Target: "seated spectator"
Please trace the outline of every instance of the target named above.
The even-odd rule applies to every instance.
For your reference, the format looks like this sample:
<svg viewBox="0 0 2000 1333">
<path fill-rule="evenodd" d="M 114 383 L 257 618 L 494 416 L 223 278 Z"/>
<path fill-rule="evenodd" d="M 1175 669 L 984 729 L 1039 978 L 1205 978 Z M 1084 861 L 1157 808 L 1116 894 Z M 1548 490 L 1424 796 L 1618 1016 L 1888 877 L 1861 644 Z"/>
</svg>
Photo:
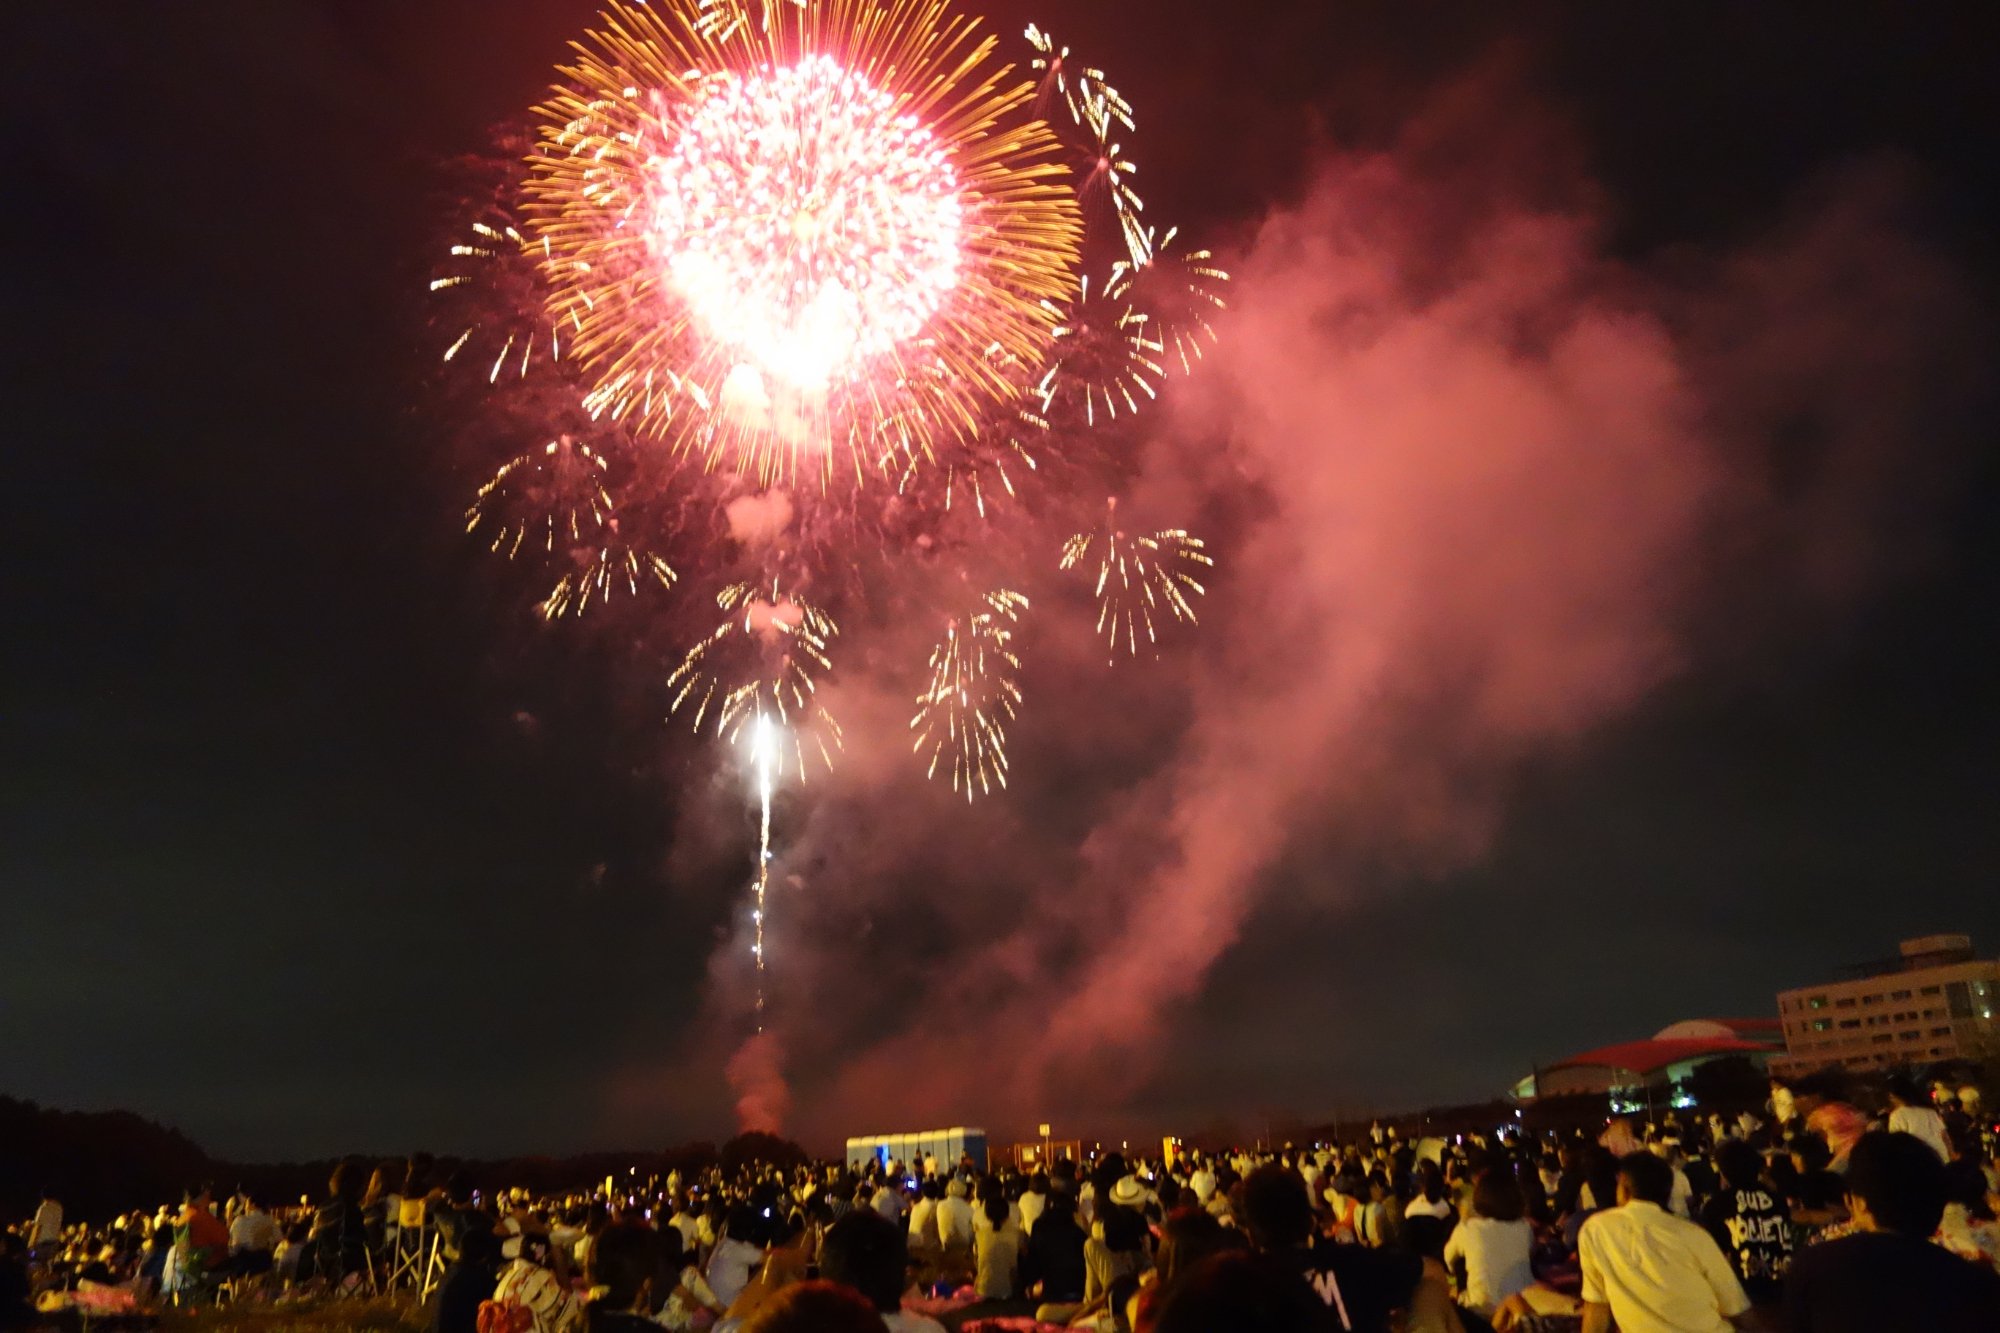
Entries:
<svg viewBox="0 0 2000 1333">
<path fill-rule="evenodd" d="M 648 1227 L 616 1223 L 603 1229 L 589 1249 L 586 1276 L 594 1294 L 586 1316 L 589 1333 L 658 1333 L 653 1317 L 664 1302 L 670 1275 L 662 1273 L 662 1253 L 658 1233 Z"/>
<path fill-rule="evenodd" d="M 277 1222 L 252 1198 L 246 1196 L 242 1210 L 230 1225 L 228 1246 L 232 1270 L 247 1275 L 254 1275 L 271 1271 L 276 1250 L 284 1235 Z"/>
<path fill-rule="evenodd" d="M 499 1258 L 499 1242 L 489 1229 L 467 1232 L 462 1239 L 457 1258 L 451 1262 L 440 1284 L 431 1327 L 433 1333 L 478 1333 L 480 1308 L 494 1295 Z"/>
<path fill-rule="evenodd" d="M 771 1298 L 742 1328 L 742 1333 L 881 1333 L 885 1322 L 870 1302 L 849 1287 L 826 1281 L 810 1281 L 794 1284 Z"/>
<path fill-rule="evenodd" d="M 871 1303 L 891 1333 L 944 1333 L 941 1325 L 927 1317 L 903 1311 L 902 1304 L 907 1285 L 907 1252 L 906 1231 L 867 1209 L 858 1208 L 829 1228 L 820 1247 L 820 1270 L 823 1278 L 854 1290 Z"/>
<path fill-rule="evenodd" d="M 1344 1327 L 1361 1328 L 1363 1324 L 1341 1325 L 1332 1309 L 1301 1279 L 1295 1265 L 1273 1254 L 1237 1251 L 1213 1255 L 1176 1280 L 1163 1299 L 1148 1333 L 1331 1333 Z M 1303 1198 L 1303 1181 L 1290 1171 L 1285 1172 L 1298 1182 Z"/>
<path fill-rule="evenodd" d="M 1792 1228 L 1786 1209 L 1762 1179 L 1764 1161 L 1757 1149 L 1742 1139 L 1724 1138 L 1713 1152 L 1722 1186 L 1702 1209 L 1701 1221 L 1721 1247 L 1754 1305 L 1771 1305 L 1782 1295 L 1782 1280 L 1790 1264 L 1793 1250 Z"/>
<path fill-rule="evenodd" d="M 1054 1190 L 1025 1248 L 1023 1259 L 1023 1285 L 1028 1294 L 1050 1307 L 1072 1306 L 1081 1304 L 1086 1281 L 1084 1249 L 1087 1238 L 1078 1221 L 1071 1196 Z"/>
<path fill-rule="evenodd" d="M 1489 1168 L 1475 1183 L 1470 1215 L 1453 1230 L 1443 1253 L 1446 1266 L 1454 1270 L 1463 1265 L 1464 1277 L 1459 1287 L 1459 1303 L 1490 1319 L 1498 1305 L 1535 1282 L 1529 1263 L 1534 1230 L 1524 1217 L 1524 1202 L 1516 1182 L 1499 1168 Z"/>
<path fill-rule="evenodd" d="M 1794 1258 L 1786 1283 L 1785 1312 L 1787 1333 L 1857 1333 L 1861 1330 L 1920 1329 L 1928 1333 L 1989 1333 L 2000 1328 L 2000 1277 L 1930 1242 L 1945 1212 L 1949 1189 L 1944 1166 L 1925 1142 L 1909 1135 L 1875 1132 L 1864 1135 L 1852 1148 L 1846 1180 L 1847 1204 L 1855 1233 L 1811 1247 Z"/>
<path fill-rule="evenodd" d="M 987 1194 L 982 1203 L 986 1225 L 977 1230 L 975 1291 L 982 1301 L 1009 1301 L 1017 1294 L 1016 1282 L 1022 1236 L 1012 1221 L 1008 1204 L 998 1191 Z"/>
<path fill-rule="evenodd" d="M 1936 1236 L 1937 1242 L 1961 1257 L 2000 1272 L 2000 1223 L 1996 1218 L 1990 1182 L 1978 1162 L 1961 1158 L 1947 1165 L 1947 1203 Z"/>
<path fill-rule="evenodd" d="M 1212 1255 L 1242 1247 L 1236 1233 L 1222 1225 L 1203 1209 L 1179 1208 L 1163 1222 L 1155 1266 L 1141 1286 L 1126 1318 L 1134 1333 L 1145 1333 L 1156 1321 L 1160 1305 L 1177 1281 Z"/>
<path fill-rule="evenodd" d="M 1944 1121 L 1912 1079 L 1905 1075 L 1897 1075 L 1888 1080 L 1887 1093 L 1892 1110 L 1888 1118 L 1888 1131 L 1911 1134 L 1931 1147 L 1941 1161 L 1949 1162 L 1952 1156 Z"/>
<path fill-rule="evenodd" d="M 764 1260 L 763 1232 L 757 1214 L 747 1202 L 739 1202 L 729 1207 L 724 1228 L 711 1253 L 705 1273 L 707 1283 L 717 1298 L 726 1306 L 733 1304 Z"/>
<path fill-rule="evenodd" d="M 365 1228 L 359 1205 L 360 1183 L 355 1165 L 343 1160 L 335 1168 L 329 1180 L 327 1200 L 317 1209 L 308 1239 L 313 1273 L 330 1281 L 337 1281 L 346 1275 L 360 1271 L 365 1265 L 366 1241 Z"/>
<path fill-rule="evenodd" d="M 1672 1169 L 1666 1161 L 1642 1149 L 1620 1160 L 1615 1207 L 1597 1212 L 1582 1226 L 1579 1237 L 1585 1333 L 1609 1333 L 1613 1319 L 1622 1333 L 1674 1330 L 1678 1333 L 1722 1333 L 1751 1308 L 1749 1299 L 1714 1239 L 1701 1226 L 1668 1213 L 1674 1182 Z"/>
<path fill-rule="evenodd" d="M 1456 1214 L 1442 1171 L 1435 1162 L 1426 1159 L 1417 1162 L 1414 1168 L 1415 1194 L 1404 1207 L 1405 1218 L 1427 1216 L 1450 1222 L 1455 1218 Z"/>
<path fill-rule="evenodd" d="M 1274 1164 L 1256 1168 L 1243 1183 L 1244 1222 L 1253 1247 L 1307 1282 L 1308 1286 L 1335 1315 L 1336 1326 L 1354 1333 L 1387 1333 L 1393 1312 L 1408 1308 L 1424 1275 L 1421 1261 L 1409 1254 L 1327 1242 L 1313 1237 L 1313 1215 L 1302 1181 L 1296 1173 Z M 1167 1325 L 1168 1313 L 1162 1310 L 1162 1327 Z"/>
<path fill-rule="evenodd" d="M 508 1316 L 504 1327 L 519 1333 L 564 1333 L 582 1319 L 582 1311 L 555 1270 L 553 1241 L 544 1233 L 526 1233 L 507 1239 L 502 1251 L 513 1250 L 511 1261 L 499 1272 L 491 1296 L 492 1303 Z"/>
<path fill-rule="evenodd" d="M 722 1315 L 727 1308 L 708 1286 L 700 1268 L 694 1261 L 697 1250 L 683 1243 L 684 1232 L 674 1225 L 661 1228 L 662 1267 L 667 1273 L 679 1273 L 658 1317 L 658 1322 L 667 1328 L 683 1333 Z"/>
</svg>

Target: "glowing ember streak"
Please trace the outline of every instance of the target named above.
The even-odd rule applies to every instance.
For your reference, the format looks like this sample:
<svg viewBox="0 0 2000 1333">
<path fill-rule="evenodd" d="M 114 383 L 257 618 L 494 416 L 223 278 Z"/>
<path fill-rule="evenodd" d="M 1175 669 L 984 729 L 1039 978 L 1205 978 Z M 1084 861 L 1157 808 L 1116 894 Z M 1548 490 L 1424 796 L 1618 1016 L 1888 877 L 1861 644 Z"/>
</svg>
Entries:
<svg viewBox="0 0 2000 1333">
<path fill-rule="evenodd" d="M 1028 599 L 1015 591 L 997 590 L 982 597 L 980 610 L 963 621 L 949 622 L 945 637 L 931 654 L 929 684 L 917 700 L 918 710 L 911 723 L 916 754 L 930 753 L 927 776 L 935 778 L 941 766 L 949 768 L 953 791 L 963 791 L 967 801 L 1007 785 L 1006 733 L 1023 698 L 1017 679 L 1022 664 L 1010 645 L 1018 617 L 1028 609 Z"/>
<path fill-rule="evenodd" d="M 840 631 L 831 617 L 811 603 L 789 596 L 775 583 L 768 589 L 741 582 L 719 592 L 716 603 L 728 616 L 712 633 L 690 649 L 667 681 L 670 716 L 692 710 L 692 725 L 698 732 L 712 713 L 719 734 L 733 739 L 767 711 L 789 729 L 796 773 L 806 776 L 808 745 L 828 768 L 845 741 L 840 725 L 816 699 L 817 678 L 832 669 L 828 644 Z"/>
<path fill-rule="evenodd" d="M 1202 541 L 1177 528 L 1134 537 L 1117 528 L 1114 498 L 1107 503 L 1107 522 L 1100 531 L 1072 536 L 1065 544 L 1059 566 L 1066 571 L 1096 561 L 1097 576 L 1094 592 L 1099 604 L 1098 632 L 1105 635 L 1114 655 L 1121 644 L 1134 656 L 1139 650 L 1141 628 L 1148 646 L 1157 643 L 1156 611 L 1169 615 L 1179 622 L 1198 623 L 1189 595 L 1202 596 L 1206 590 L 1194 576 L 1193 569 L 1214 567 Z"/>
<path fill-rule="evenodd" d="M 764 931 L 771 852 L 771 810 L 774 787 L 774 767 L 779 746 L 778 729 L 765 714 L 759 711 L 750 730 L 752 758 L 755 768 L 760 807 L 760 834 L 754 893 L 753 921 L 756 980 L 755 1008 L 757 1032 L 764 1031 L 766 957 Z"/>
</svg>

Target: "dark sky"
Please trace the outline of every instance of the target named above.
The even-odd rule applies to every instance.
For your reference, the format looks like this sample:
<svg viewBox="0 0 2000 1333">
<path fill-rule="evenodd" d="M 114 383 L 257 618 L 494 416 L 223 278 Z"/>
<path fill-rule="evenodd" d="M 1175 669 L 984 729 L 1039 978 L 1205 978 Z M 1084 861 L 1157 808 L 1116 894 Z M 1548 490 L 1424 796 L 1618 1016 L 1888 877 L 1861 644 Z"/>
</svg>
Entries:
<svg viewBox="0 0 2000 1333">
<path fill-rule="evenodd" d="M 592 7 L 566 0 L 245 3 L 18 7 L 5 50 L 7 291 L 5 696 L 0 706 L 0 1091 L 66 1107 L 131 1107 L 238 1157 L 407 1148 L 552 1151 L 726 1132 L 719 1071 L 687 1066 L 678 1108 L 640 1118 L 609 1105 L 615 1072 L 687 1040 L 711 947 L 738 904 L 732 884 L 663 891 L 677 816 L 710 782 L 701 750 L 653 743 L 655 715 L 621 707 L 588 643 L 523 645 L 456 521 L 476 474 L 426 414 L 423 286 L 445 225 L 442 165 L 534 99 Z M 1690 671 L 1518 775 L 1489 850 L 1442 875 L 1394 868 L 1340 909 L 1271 898 L 1184 1015 L 1157 1090 L 1161 1117 L 1304 1113 L 1488 1096 L 1541 1060 L 1697 1015 L 1769 1012 L 1772 994 L 1924 932 L 1962 929 L 1999 948 L 2000 498 L 1987 391 L 1909 447 L 1911 471 L 1940 479 L 1870 535 L 1877 577 L 1834 612 L 1790 619 L 1755 598 L 1713 609 Z M 1468 70 L 1494 70 L 1570 135 L 1600 193 L 1609 251 L 1639 260 L 1731 246 L 1762 232 L 1824 171 L 1890 153 L 1911 185 L 1910 227 L 1992 309 L 2000 202 L 1991 24 L 1982 5 L 1198 4 L 1082 0 L 1041 17 L 1110 67 L 1141 110 L 1148 201 L 1227 245 L 1303 189 L 1317 151 L 1387 145 Z M 1011 0 L 990 10 L 1004 33 L 1034 15 Z M 871 1127 L 803 1122 L 817 1142 Z M 1311 877 L 1310 849 L 1278 873 Z"/>
</svg>

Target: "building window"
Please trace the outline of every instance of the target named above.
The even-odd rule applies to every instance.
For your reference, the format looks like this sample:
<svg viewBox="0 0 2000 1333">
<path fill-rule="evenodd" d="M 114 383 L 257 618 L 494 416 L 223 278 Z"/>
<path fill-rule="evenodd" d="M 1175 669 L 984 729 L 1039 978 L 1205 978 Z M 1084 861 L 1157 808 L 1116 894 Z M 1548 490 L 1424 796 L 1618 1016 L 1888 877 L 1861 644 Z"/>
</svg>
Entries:
<svg viewBox="0 0 2000 1333">
<path fill-rule="evenodd" d="M 1880 994 L 1868 994 L 1861 997 L 1861 1003 L 1865 1006 L 1870 1006 L 1881 1003 L 1883 998 Z"/>
<path fill-rule="evenodd" d="M 1892 992 L 1889 997 L 1891 1000 L 1900 1001 L 1911 998 L 1912 992 L 1906 989 Z"/>
<path fill-rule="evenodd" d="M 1817 1010 L 1826 1007 L 1827 1001 L 1825 996 L 1816 996 L 1810 998 L 1806 1003 L 1810 1009 Z M 1934 991 L 1926 993 L 1936 993 Z"/>
<path fill-rule="evenodd" d="M 1885 1033 L 1875 1035 L 1872 1039 L 1873 1044 L 1877 1045 L 1892 1044 L 1895 1039 L 1893 1034 Z"/>
<path fill-rule="evenodd" d="M 1822 1032 L 1830 1030 L 1833 1025 L 1831 1019 L 1813 1019 L 1811 1025 L 1811 1030 L 1815 1032 Z"/>
<path fill-rule="evenodd" d="M 1916 1042 L 1922 1040 L 1922 1034 L 1920 1030 L 1911 1030 L 1898 1034 L 1898 1040 L 1908 1042 Z"/>
<path fill-rule="evenodd" d="M 1936 1027 L 1930 1030 L 1930 1036 L 1935 1037 L 1949 1037 L 1952 1033 L 1952 1029 L 1948 1026 Z"/>
<path fill-rule="evenodd" d="M 1855 998 L 1850 996 L 1841 998 L 1835 1001 L 1835 1008 L 1851 1008 L 1855 1007 L 1857 1002 Z"/>
<path fill-rule="evenodd" d="M 1839 1021 L 1840 1028 L 1845 1029 L 1855 1029 L 1861 1027 L 1861 1021 L 1858 1019 L 1844 1019 Z"/>
<path fill-rule="evenodd" d="M 1973 1017 L 1973 1008 L 1971 992 L 1967 982 L 1952 982 L 1946 988 L 1946 995 L 1950 1016 L 1956 1019 Z"/>
<path fill-rule="evenodd" d="M 1934 985 L 1921 988 L 1920 993 L 1925 996 L 1938 996 L 1941 992 L 1941 987 Z"/>
</svg>

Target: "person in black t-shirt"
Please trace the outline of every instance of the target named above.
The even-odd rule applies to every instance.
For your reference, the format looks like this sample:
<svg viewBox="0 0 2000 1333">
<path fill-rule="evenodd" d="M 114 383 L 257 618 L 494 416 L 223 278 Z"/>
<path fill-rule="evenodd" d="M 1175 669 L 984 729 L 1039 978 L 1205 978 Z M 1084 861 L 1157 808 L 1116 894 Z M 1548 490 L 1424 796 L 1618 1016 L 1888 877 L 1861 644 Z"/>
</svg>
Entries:
<svg viewBox="0 0 2000 1333">
<path fill-rule="evenodd" d="M 1923 1330 L 1927 1333 L 1991 1333 L 2000 1327 L 2000 1277 L 1930 1242 L 1944 1211 L 1947 1190 L 1943 1164 L 1926 1144 L 1911 1135 L 1875 1132 L 1864 1135 L 1852 1150 L 1846 1181 L 1846 1200 L 1858 1233 L 1808 1248 L 1794 1259 L 1786 1281 L 1785 1324 L 1786 1333 L 1877 1333 L 1892 1329 Z"/>
<path fill-rule="evenodd" d="M 476 1333 L 480 1305 L 494 1296 L 500 1253 L 498 1240 L 490 1230 L 476 1230 L 466 1234 L 461 1244 L 459 1256 L 449 1267 L 439 1286 L 437 1304 L 431 1325 L 433 1333 Z"/>
<path fill-rule="evenodd" d="M 1741 1139 L 1726 1139 L 1717 1145 L 1714 1156 L 1722 1179 L 1721 1187 L 1703 1208 L 1700 1220 L 1715 1238 L 1754 1304 L 1774 1304 L 1782 1294 L 1782 1279 L 1791 1262 L 1793 1245 L 1791 1224 L 1786 1208 L 1762 1179 L 1763 1158 L 1756 1148 Z"/>
<path fill-rule="evenodd" d="M 1313 1236 L 1314 1217 L 1302 1177 L 1293 1170 L 1274 1163 L 1257 1169 L 1243 1181 L 1245 1224 L 1253 1246 L 1283 1267 L 1300 1275 L 1334 1315 L 1334 1326 L 1350 1333 L 1387 1333 L 1394 1312 L 1408 1308 L 1423 1273 L 1422 1260 L 1411 1254 L 1322 1241 Z"/>
<path fill-rule="evenodd" d="M 1041 1303 L 1060 1305 L 1081 1303 L 1086 1279 L 1084 1248 L 1086 1237 L 1076 1219 L 1074 1197 L 1053 1189 L 1022 1253 L 1022 1283 L 1030 1291 L 1039 1282 L 1040 1290 L 1033 1293 Z"/>
</svg>

